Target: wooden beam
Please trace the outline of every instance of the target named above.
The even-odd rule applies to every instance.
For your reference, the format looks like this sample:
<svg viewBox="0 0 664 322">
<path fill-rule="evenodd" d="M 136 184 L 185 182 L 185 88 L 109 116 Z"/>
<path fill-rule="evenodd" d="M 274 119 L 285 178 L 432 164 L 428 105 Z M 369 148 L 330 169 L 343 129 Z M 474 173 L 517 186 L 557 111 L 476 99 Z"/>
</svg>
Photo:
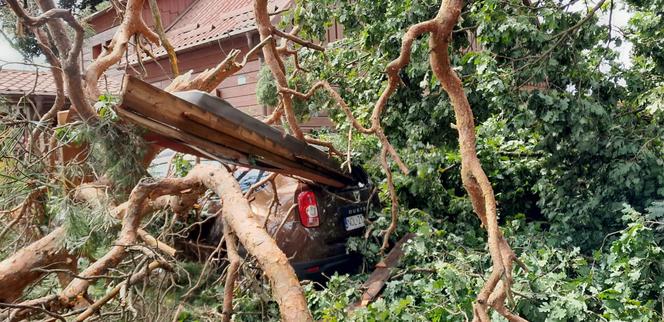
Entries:
<svg viewBox="0 0 664 322">
<path fill-rule="evenodd" d="M 224 102 L 213 97 L 188 92 L 173 94 L 161 90 L 130 75 L 125 82 L 122 102 L 119 109 L 134 114 L 130 120 L 143 122 L 141 125 L 146 126 L 146 120 L 150 119 L 161 125 L 159 133 L 194 145 L 203 149 L 212 148 L 216 149 L 213 154 L 226 159 L 237 160 L 237 164 L 256 166 L 246 161 L 259 160 L 273 168 L 280 168 L 284 170 L 270 170 L 277 172 L 291 174 L 336 187 L 342 187 L 352 182 L 352 178 L 342 172 L 338 164 L 323 152 L 289 135 L 284 134 L 273 128 L 243 113 Z M 197 144 L 187 140 L 195 136 Z M 177 96 L 190 96 L 187 100 Z M 244 156 L 243 160 L 238 159 L 240 155 Z M 138 121 L 136 115 L 143 119 Z"/>
<path fill-rule="evenodd" d="M 191 144 L 230 163 L 249 167 L 253 167 L 283 174 L 298 176 L 328 185 L 340 188 L 345 186 L 345 184 L 336 180 L 321 175 L 315 172 L 299 168 L 292 168 L 287 165 L 275 163 L 269 160 L 259 160 L 253 159 L 235 150 L 211 142 L 193 135 L 188 134 L 155 121 L 134 113 L 125 109 L 118 109 L 118 113 L 122 118 L 148 129 L 158 134 Z"/>
<path fill-rule="evenodd" d="M 122 99 L 133 100 L 129 108 L 145 114 L 148 110 L 156 111 L 160 116 L 171 119 L 166 123 L 185 131 L 189 129 L 187 120 L 183 120 L 182 116 L 223 134 L 259 148 L 282 155 L 287 158 L 299 157 L 314 161 L 322 167 L 345 177 L 337 162 L 329 158 L 326 153 L 317 149 L 294 137 L 283 133 L 244 113 L 218 98 L 208 95 L 202 95 L 192 91 L 172 94 L 163 91 L 130 75 L 126 80 L 124 97 Z M 171 122 L 183 122 L 181 127 Z"/>
<path fill-rule="evenodd" d="M 383 260 L 377 264 L 375 269 L 361 288 L 365 290 L 360 300 L 352 305 L 349 309 L 351 311 L 359 307 L 365 307 L 370 303 L 375 300 L 382 290 L 383 287 L 391 275 L 390 270 L 397 266 L 404 254 L 403 245 L 409 240 L 416 236 L 414 233 L 408 233 L 397 242 L 393 248 Z"/>
<path fill-rule="evenodd" d="M 188 142 L 210 151 L 223 155 L 230 163 L 243 164 L 249 163 L 247 156 L 236 151 L 207 141 L 188 134 L 160 123 L 136 114 L 124 109 L 118 109 L 117 112 L 119 116 L 142 127 L 146 128 L 158 134 L 184 142 Z"/>
</svg>

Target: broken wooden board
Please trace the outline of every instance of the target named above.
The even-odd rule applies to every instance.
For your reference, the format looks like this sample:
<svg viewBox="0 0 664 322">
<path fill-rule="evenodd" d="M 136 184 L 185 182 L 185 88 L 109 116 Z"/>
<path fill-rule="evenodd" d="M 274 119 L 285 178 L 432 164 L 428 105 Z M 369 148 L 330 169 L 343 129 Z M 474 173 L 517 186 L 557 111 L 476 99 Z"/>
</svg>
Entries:
<svg viewBox="0 0 664 322">
<path fill-rule="evenodd" d="M 391 275 L 391 269 L 395 268 L 399 263 L 404 254 L 403 245 L 409 240 L 416 236 L 414 233 L 408 233 L 398 241 L 388 255 L 376 265 L 375 269 L 364 284 L 361 287 L 364 291 L 361 298 L 349 308 L 349 312 L 360 307 L 365 307 L 370 303 L 375 300 L 382 290 L 385 284 Z"/>
<path fill-rule="evenodd" d="M 198 92 L 185 92 L 172 94 L 159 89 L 130 75 L 125 81 L 121 104 L 118 109 L 118 114 L 128 120 L 161 135 L 180 142 L 189 150 L 195 149 L 231 163 L 249 167 L 261 168 L 275 172 L 302 177 L 317 182 L 335 187 L 343 187 L 353 182 L 352 178 L 343 172 L 336 161 L 323 152 L 252 117 L 236 109 L 226 102 L 206 93 Z"/>
</svg>

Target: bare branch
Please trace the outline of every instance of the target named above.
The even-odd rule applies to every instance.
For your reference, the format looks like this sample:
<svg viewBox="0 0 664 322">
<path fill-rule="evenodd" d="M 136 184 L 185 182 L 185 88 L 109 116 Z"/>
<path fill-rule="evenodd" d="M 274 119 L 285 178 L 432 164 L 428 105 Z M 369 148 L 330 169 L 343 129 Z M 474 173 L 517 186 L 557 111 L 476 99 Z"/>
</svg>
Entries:
<svg viewBox="0 0 664 322">
<path fill-rule="evenodd" d="M 286 33 L 280 30 L 275 27 L 272 27 L 272 34 L 276 35 L 280 37 L 285 38 L 304 47 L 305 47 L 319 51 L 324 52 L 325 48 L 319 45 L 313 43 L 309 41 L 302 39 L 291 33 Z"/>
<path fill-rule="evenodd" d="M 462 83 L 450 64 L 448 49 L 452 31 L 458 20 L 464 0 L 442 0 L 440 8 L 436 17 L 428 22 L 432 24 L 430 28 L 431 35 L 429 39 L 431 68 L 450 98 L 455 113 L 462 163 L 461 168 L 462 182 L 469 194 L 474 210 L 487 230 L 489 250 L 492 260 L 492 273 L 480 292 L 474 305 L 475 320 L 482 321 L 489 321 L 488 308 L 490 306 L 511 321 L 526 321 L 507 310 L 504 305 L 507 292 L 511 287 L 512 279 L 512 265 L 515 255 L 500 232 L 497 221 L 496 201 L 491 184 L 481 166 L 476 150 L 476 140 L 473 113 L 464 91 Z"/>
<path fill-rule="evenodd" d="M 232 309 L 233 308 L 232 303 L 233 295 L 235 287 L 235 280 L 237 279 L 238 271 L 241 262 L 241 258 L 238 253 L 237 248 L 238 240 L 231 230 L 228 223 L 225 223 L 223 228 L 224 238 L 226 242 L 227 257 L 228 257 L 230 263 L 228 267 L 224 289 L 223 307 L 222 316 L 222 321 L 226 322 L 231 321 Z"/>
<path fill-rule="evenodd" d="M 149 4 L 155 23 L 155 27 L 161 43 L 168 55 L 171 67 L 171 70 L 174 76 L 179 76 L 178 62 L 176 54 L 174 48 L 167 37 L 164 30 L 158 5 L 156 0 L 148 0 Z"/>
<path fill-rule="evenodd" d="M 264 59 L 266 64 L 270 69 L 279 87 L 287 88 L 288 84 L 283 63 L 279 57 L 276 47 L 275 41 L 271 40 L 266 45 L 262 47 Z M 254 3 L 254 13 L 261 40 L 264 40 L 273 35 L 274 28 L 271 23 L 267 8 L 267 0 L 256 0 Z M 298 124 L 293 108 L 293 102 L 290 94 L 282 93 L 281 98 L 284 113 L 294 136 L 299 139 L 304 139 L 304 135 Z"/>
</svg>

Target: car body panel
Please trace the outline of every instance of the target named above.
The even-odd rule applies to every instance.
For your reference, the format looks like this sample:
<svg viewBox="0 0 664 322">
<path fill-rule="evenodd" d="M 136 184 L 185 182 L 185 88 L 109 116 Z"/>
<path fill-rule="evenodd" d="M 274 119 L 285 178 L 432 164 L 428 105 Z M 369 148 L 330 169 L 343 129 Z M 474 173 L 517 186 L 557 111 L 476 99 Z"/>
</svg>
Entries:
<svg viewBox="0 0 664 322">
<path fill-rule="evenodd" d="M 284 176 L 276 176 L 275 181 L 279 204 L 277 211 L 272 213 L 267 223 L 267 231 L 273 235 L 279 246 L 290 259 L 294 263 L 318 260 L 333 256 L 340 255 L 339 246 L 343 249 L 342 253 L 345 253 L 345 244 L 349 236 L 359 236 L 364 232 L 364 226 L 347 232 L 339 209 L 346 207 L 352 207 L 366 211 L 371 205 L 367 202 L 371 196 L 373 187 L 369 185 L 340 190 L 316 185 L 308 185 L 301 182 L 296 179 Z M 294 206 L 298 194 L 306 190 L 313 191 L 316 196 L 319 211 L 320 223 L 319 227 L 308 228 L 301 224 L 298 207 Z M 268 213 L 268 209 L 273 199 L 273 189 L 267 184 L 256 191 L 250 199 L 250 204 L 255 214 L 263 221 Z"/>
</svg>

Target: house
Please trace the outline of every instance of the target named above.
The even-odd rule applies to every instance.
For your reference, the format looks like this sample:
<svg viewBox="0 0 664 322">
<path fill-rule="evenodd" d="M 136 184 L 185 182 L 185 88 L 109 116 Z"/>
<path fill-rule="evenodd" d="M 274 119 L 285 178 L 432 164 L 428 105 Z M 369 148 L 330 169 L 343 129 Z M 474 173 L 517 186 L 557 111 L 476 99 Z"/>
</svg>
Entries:
<svg viewBox="0 0 664 322">
<path fill-rule="evenodd" d="M 8 69 L 5 68 L 0 70 L 0 104 L 0 114 L 22 113 L 28 120 L 37 120 L 50 109 L 55 100 L 56 92 L 56 87 L 52 73 L 46 68 L 37 69 L 37 71 Z M 120 80 L 116 79 L 106 79 L 101 81 L 99 85 L 100 91 L 105 92 L 105 91 L 116 92 L 120 89 Z"/>
<path fill-rule="evenodd" d="M 233 48 L 241 51 L 239 58 L 260 42 L 253 15 L 253 0 L 157 0 L 163 27 L 176 52 L 181 73 L 192 71 L 194 75 L 220 63 Z M 51 74 L 45 69 L 38 72 L 11 70 L 0 70 L 0 95 L 11 104 L 26 103 L 33 107 L 25 110 L 32 116 L 43 114 L 51 105 L 55 97 L 55 88 Z M 117 89 L 125 73 L 139 75 L 146 81 L 155 86 L 163 88 L 169 84 L 174 77 L 171 72 L 167 54 L 161 46 L 147 46 L 157 60 L 144 56 L 139 60 L 131 43 L 126 58 L 106 71 L 105 76 L 100 82 L 100 90 L 104 93 L 104 84 L 113 83 L 113 89 Z M 271 108 L 258 103 L 255 95 L 258 72 L 262 65 L 262 52 L 258 51 L 239 72 L 223 81 L 212 94 L 222 98 L 249 115 L 262 119 L 272 112 Z M 95 33 L 85 39 L 82 55 L 83 69 L 99 56 L 115 34 L 121 19 L 111 6 L 84 18 Z M 322 127 L 331 127 L 332 124 L 324 111 L 317 116 L 312 116 L 310 120 L 301 126 L 304 131 Z M 293 0 L 272 0 L 268 3 L 270 12 L 280 12 L 293 5 Z M 329 29 L 326 42 L 332 42 L 342 37 L 342 27 L 336 24 Z M 148 3 L 146 0 L 142 15 L 149 26 L 154 24 Z M 272 19 L 275 24 L 279 21 L 281 15 L 275 14 Z"/>
<path fill-rule="evenodd" d="M 0 96 L 4 107 L 0 114 L 5 113 L 11 114 L 20 108 L 24 110 L 26 118 L 32 120 L 39 119 L 39 115 L 46 113 L 54 101 L 56 92 L 53 77 L 49 70 L 28 71 L 22 70 L 3 69 L 0 73 Z"/>
<path fill-rule="evenodd" d="M 205 0 L 159 0 L 158 4 L 164 29 L 176 52 L 181 74 L 191 70 L 194 75 L 220 63 L 233 48 L 241 51 L 240 58 L 260 41 L 253 14 L 253 0 L 231 0 L 227 1 Z M 262 53 L 259 51 L 242 70 L 222 82 L 212 94 L 222 98 L 247 114 L 260 119 L 269 115 L 272 111 L 269 107 L 260 105 L 255 96 L 258 72 L 262 65 Z M 128 61 L 124 59 L 118 65 L 107 72 L 110 78 L 127 71 L 141 76 L 147 82 L 164 89 L 173 79 L 166 51 L 162 48 L 154 46 L 151 50 L 156 59 L 141 56 L 142 64 L 130 46 Z M 121 21 L 114 9 L 110 8 L 93 14 L 86 19 L 96 34 L 86 39 L 83 56 L 83 64 L 87 65 L 102 52 L 104 45 L 109 43 Z M 314 116 L 301 127 L 305 130 L 333 125 L 324 113 Z M 268 8 L 272 12 L 279 12 L 293 5 L 292 0 L 271 0 Z M 341 37 L 341 25 L 334 25 L 328 33 L 328 42 L 335 41 Z M 149 26 L 153 24 L 152 16 L 146 0 L 142 15 Z M 280 16 L 276 14 L 273 18 L 275 25 Z"/>
</svg>

